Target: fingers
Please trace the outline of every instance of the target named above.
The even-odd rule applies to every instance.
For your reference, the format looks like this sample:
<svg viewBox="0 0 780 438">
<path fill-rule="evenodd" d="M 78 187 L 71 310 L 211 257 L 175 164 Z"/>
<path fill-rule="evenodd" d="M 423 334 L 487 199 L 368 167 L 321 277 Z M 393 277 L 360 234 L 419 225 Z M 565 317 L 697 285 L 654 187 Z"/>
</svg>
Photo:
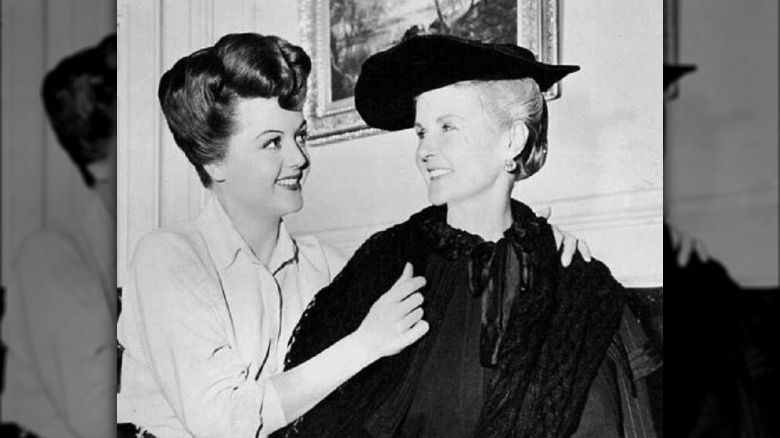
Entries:
<svg viewBox="0 0 780 438">
<path fill-rule="evenodd" d="M 425 286 L 426 282 L 425 278 L 420 276 L 416 277 L 412 277 L 412 265 L 407 262 L 402 273 L 402 274 L 388 292 L 379 299 L 391 300 L 393 302 L 400 302 L 407 298 L 409 295 Z"/>
<path fill-rule="evenodd" d="M 407 280 L 412 278 L 413 274 L 413 267 L 410 262 L 406 262 L 400 276 L 396 281 L 393 286 L 393 287 Z"/>
<path fill-rule="evenodd" d="M 417 292 L 406 297 L 401 303 L 401 307 L 404 313 L 409 313 L 423 304 L 424 298 L 422 294 Z"/>
<path fill-rule="evenodd" d="M 548 206 L 541 209 L 537 212 L 537 216 L 541 217 L 547 220 L 549 220 L 549 219 L 551 215 L 551 207 Z"/>
<path fill-rule="evenodd" d="M 581 239 L 577 239 L 577 247 L 581 255 L 586 262 L 591 262 L 592 258 L 592 255 L 588 245 L 585 241 Z"/>
<path fill-rule="evenodd" d="M 402 341 L 405 346 L 411 345 L 417 341 L 429 331 L 429 325 L 427 321 L 421 320 L 408 330 L 402 337 Z"/>
<path fill-rule="evenodd" d="M 572 260 L 574 254 L 577 248 L 577 239 L 570 235 L 566 234 L 563 239 L 563 249 L 562 253 L 561 262 L 564 267 L 568 267 Z"/>
<path fill-rule="evenodd" d="M 424 314 L 423 308 L 419 307 L 407 314 L 401 321 L 401 324 L 404 329 L 410 328 L 421 321 Z"/>
<path fill-rule="evenodd" d="M 402 302 L 415 292 L 425 286 L 427 280 L 423 277 L 412 277 L 412 278 L 403 283 L 396 285 L 386 294 L 387 298 L 397 303 Z"/>
<path fill-rule="evenodd" d="M 556 248 L 560 248 L 563 243 L 565 235 L 564 234 L 557 226 L 553 225 L 551 225 L 551 227 L 553 231 L 555 242 Z"/>
</svg>

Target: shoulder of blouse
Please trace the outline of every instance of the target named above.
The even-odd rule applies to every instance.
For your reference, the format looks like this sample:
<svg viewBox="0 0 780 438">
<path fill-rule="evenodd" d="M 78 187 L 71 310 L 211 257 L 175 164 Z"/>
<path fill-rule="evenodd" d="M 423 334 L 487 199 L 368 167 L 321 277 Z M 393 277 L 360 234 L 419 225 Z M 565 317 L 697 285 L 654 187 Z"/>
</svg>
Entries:
<svg viewBox="0 0 780 438">
<path fill-rule="evenodd" d="M 158 229 L 148 233 L 141 238 L 136 246 L 131 263 L 131 270 L 154 266 L 156 271 L 165 270 L 180 273 L 186 272 L 190 274 L 200 271 L 204 274 L 215 270 L 211 261 L 207 245 L 203 237 L 192 222 L 187 222 L 168 227 Z"/>
<path fill-rule="evenodd" d="M 346 258 L 342 251 L 312 235 L 307 235 L 294 238 L 297 247 L 299 252 L 299 257 L 307 258 L 316 268 L 327 268 L 330 273 L 330 279 L 343 268 L 346 262 Z"/>
</svg>

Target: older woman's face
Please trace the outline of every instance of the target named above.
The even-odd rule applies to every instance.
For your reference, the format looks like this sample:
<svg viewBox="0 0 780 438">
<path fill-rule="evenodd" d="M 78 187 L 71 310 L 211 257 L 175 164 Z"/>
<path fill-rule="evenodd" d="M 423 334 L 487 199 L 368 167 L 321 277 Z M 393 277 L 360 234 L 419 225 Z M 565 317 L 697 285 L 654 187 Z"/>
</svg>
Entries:
<svg viewBox="0 0 780 438">
<path fill-rule="evenodd" d="M 504 170 L 504 161 L 507 149 L 508 134 L 499 132 L 484 110 L 477 90 L 472 87 L 449 86 L 424 93 L 417 98 L 415 130 L 419 140 L 416 158 L 418 167 L 427 184 L 429 201 L 434 205 L 449 204 L 505 195 L 507 174 Z"/>
<path fill-rule="evenodd" d="M 253 98 L 240 100 L 236 107 L 234 119 L 234 131 L 228 142 L 226 157 L 219 163 L 214 164 L 212 176 L 225 181 L 215 183 L 215 190 L 230 203 L 241 206 L 241 210 L 259 216 L 280 217 L 300 210 L 303 205 L 301 181 L 309 164 L 308 154 L 305 148 L 306 124 L 301 112 L 282 109 L 276 99 Z"/>
</svg>

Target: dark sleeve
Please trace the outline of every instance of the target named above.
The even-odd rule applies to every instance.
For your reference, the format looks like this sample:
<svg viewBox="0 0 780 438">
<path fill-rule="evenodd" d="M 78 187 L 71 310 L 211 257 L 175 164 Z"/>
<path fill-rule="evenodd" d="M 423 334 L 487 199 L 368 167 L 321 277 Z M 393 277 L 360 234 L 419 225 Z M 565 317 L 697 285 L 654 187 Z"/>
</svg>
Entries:
<svg viewBox="0 0 780 438">
<path fill-rule="evenodd" d="M 315 356 L 331 345 L 358 329 L 374 302 L 389 289 L 403 270 L 403 261 L 393 255 L 396 251 L 388 244 L 392 230 L 375 234 L 361 246 L 330 285 L 318 292 L 303 314 L 291 338 L 284 369 L 290 369 Z"/>
<path fill-rule="evenodd" d="M 400 275 L 407 260 L 415 264 L 415 276 L 421 272 L 417 267 L 420 263 L 407 257 L 411 245 L 404 230 L 398 226 L 374 235 L 360 247 L 330 285 L 319 292 L 304 313 L 293 334 L 286 359 L 285 369 L 289 369 L 308 360 L 339 340 L 358 329 L 374 302 L 389 289 Z M 380 399 L 375 395 L 384 391 L 378 390 L 389 381 L 393 368 L 392 359 L 385 358 L 371 365 L 342 385 L 306 414 L 287 427 L 273 434 L 273 438 L 286 437 L 347 437 L 361 436 L 363 423 Z"/>
</svg>

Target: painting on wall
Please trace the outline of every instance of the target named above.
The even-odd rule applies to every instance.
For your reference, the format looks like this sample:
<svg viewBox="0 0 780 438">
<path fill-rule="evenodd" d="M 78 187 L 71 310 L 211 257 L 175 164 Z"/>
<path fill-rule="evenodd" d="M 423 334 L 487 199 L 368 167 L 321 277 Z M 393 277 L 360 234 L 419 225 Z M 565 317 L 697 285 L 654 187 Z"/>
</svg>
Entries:
<svg viewBox="0 0 780 438">
<path fill-rule="evenodd" d="M 309 125 L 311 144 L 316 145 L 365 136 L 379 131 L 366 126 L 354 108 L 354 88 L 362 63 L 370 54 L 384 50 L 399 42 L 407 35 L 424 34 L 447 34 L 494 43 L 516 43 L 530 49 L 544 62 L 558 63 L 557 43 L 558 25 L 557 0 L 302 0 L 300 4 L 302 37 L 302 45 L 313 58 L 313 70 L 310 78 L 309 97 L 305 110 Z M 546 93 L 548 100 L 557 97 L 560 89 L 556 86 Z"/>
</svg>

